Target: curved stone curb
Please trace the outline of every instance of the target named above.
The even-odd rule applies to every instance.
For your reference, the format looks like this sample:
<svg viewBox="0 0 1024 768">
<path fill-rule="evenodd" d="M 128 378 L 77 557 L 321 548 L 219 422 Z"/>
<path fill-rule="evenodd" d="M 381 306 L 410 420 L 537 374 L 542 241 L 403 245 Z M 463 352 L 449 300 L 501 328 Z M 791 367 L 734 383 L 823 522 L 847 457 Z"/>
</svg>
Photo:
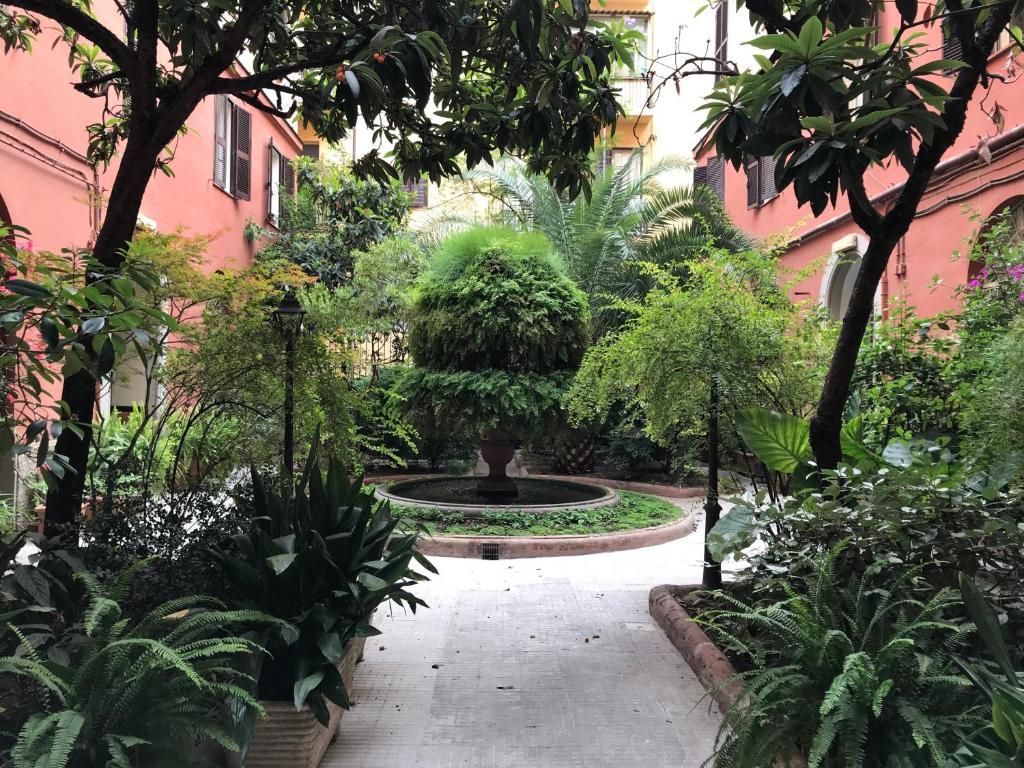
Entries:
<svg viewBox="0 0 1024 768">
<path fill-rule="evenodd" d="M 525 477 L 544 479 L 563 480 L 598 485 L 619 490 L 623 490 L 670 498 L 692 498 L 705 496 L 705 489 L 701 487 L 682 487 L 609 479 L 593 476 L 584 476 L 541 474 L 530 474 Z"/>
<path fill-rule="evenodd" d="M 737 672 L 733 665 L 711 640 L 696 621 L 689 615 L 676 596 L 677 592 L 692 592 L 702 588 L 698 585 L 679 586 L 662 585 L 653 588 L 649 594 L 649 612 L 690 667 L 722 712 L 728 711 L 736 702 L 742 692 L 742 683 L 735 678 Z M 775 762 L 779 768 L 807 768 L 806 758 L 794 751 L 781 756 Z"/>
<path fill-rule="evenodd" d="M 618 490 L 623 490 L 670 498 L 689 498 L 702 497 L 706 490 L 702 487 L 681 487 L 608 479 L 590 475 L 579 476 L 573 475 L 539 474 L 525 474 L 525 478 L 547 479 L 569 481 L 601 486 Z M 364 477 L 364 482 L 371 483 L 389 483 L 415 479 L 424 479 L 432 477 L 446 477 L 442 474 L 405 474 L 403 475 L 380 475 Z"/>
<path fill-rule="evenodd" d="M 629 531 L 599 534 L 571 535 L 538 537 L 534 536 L 421 536 L 418 547 L 423 554 L 430 556 L 474 558 L 481 559 L 485 554 L 485 546 L 490 550 L 487 554 L 489 559 L 507 559 L 564 556 L 592 554 L 642 548 L 665 543 L 681 538 L 693 532 L 695 528 L 695 515 L 691 513 L 668 524 Z"/>
</svg>

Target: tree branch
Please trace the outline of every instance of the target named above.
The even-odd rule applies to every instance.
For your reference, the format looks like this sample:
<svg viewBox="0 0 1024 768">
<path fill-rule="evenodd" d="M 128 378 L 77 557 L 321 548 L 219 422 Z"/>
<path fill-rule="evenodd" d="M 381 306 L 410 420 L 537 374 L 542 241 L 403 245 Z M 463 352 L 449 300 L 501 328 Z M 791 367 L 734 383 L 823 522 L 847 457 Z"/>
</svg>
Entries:
<svg viewBox="0 0 1024 768">
<path fill-rule="evenodd" d="M 287 121 L 296 112 L 296 105 L 294 101 L 288 110 L 282 110 L 270 105 L 262 103 L 259 99 L 258 93 L 254 94 L 250 93 L 236 93 L 234 97 L 258 110 Z"/>
<path fill-rule="evenodd" d="M 21 8 L 27 12 L 39 14 L 73 30 L 99 47 L 110 59 L 115 64 L 131 78 L 139 73 L 138 63 L 132 50 L 109 29 L 80 8 L 62 0 L 9 0 L 9 5 Z"/>
</svg>

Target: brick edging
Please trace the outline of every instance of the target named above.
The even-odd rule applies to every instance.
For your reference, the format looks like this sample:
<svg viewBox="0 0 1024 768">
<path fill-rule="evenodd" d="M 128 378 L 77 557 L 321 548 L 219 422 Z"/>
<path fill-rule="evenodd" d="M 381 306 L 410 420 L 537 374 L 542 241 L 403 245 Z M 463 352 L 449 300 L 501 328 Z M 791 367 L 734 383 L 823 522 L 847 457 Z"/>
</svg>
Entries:
<svg viewBox="0 0 1024 768">
<path fill-rule="evenodd" d="M 687 663 L 723 713 L 735 705 L 743 689 L 742 682 L 736 678 L 737 672 L 735 668 L 681 604 L 675 593 L 679 591 L 691 592 L 702 588 L 697 585 L 682 586 L 662 585 L 649 590 L 649 612 Z M 808 768 L 805 757 L 794 750 L 778 757 L 775 764 L 787 768 Z"/>
<path fill-rule="evenodd" d="M 482 559 L 485 545 L 497 545 L 497 559 L 508 559 L 591 554 L 641 548 L 669 542 L 683 537 L 693 532 L 695 528 L 696 515 L 692 512 L 668 524 L 629 531 L 598 534 L 551 536 L 421 536 L 418 546 L 423 555 Z"/>
</svg>

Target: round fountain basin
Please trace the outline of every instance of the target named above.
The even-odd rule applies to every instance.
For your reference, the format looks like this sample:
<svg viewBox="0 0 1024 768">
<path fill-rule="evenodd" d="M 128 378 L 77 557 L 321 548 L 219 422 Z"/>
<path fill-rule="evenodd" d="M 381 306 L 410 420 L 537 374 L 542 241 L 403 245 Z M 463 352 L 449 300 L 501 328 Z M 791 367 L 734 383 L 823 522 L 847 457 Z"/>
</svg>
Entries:
<svg viewBox="0 0 1024 768">
<path fill-rule="evenodd" d="M 613 490 L 602 486 L 568 481 L 533 478 L 515 478 L 518 496 L 502 501 L 483 498 L 477 494 L 478 477 L 433 477 L 397 482 L 377 489 L 377 496 L 403 506 L 461 513 L 469 518 L 489 511 L 512 510 L 541 514 L 568 509 L 598 508 L 615 504 L 620 499 Z"/>
</svg>

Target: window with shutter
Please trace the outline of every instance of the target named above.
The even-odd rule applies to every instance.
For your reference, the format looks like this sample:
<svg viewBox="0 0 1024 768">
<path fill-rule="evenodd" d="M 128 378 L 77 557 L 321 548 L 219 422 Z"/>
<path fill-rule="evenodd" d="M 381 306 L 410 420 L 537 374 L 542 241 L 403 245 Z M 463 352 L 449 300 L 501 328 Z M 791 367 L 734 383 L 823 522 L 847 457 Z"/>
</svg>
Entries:
<svg viewBox="0 0 1024 768">
<path fill-rule="evenodd" d="M 282 195 L 289 197 L 295 195 L 295 176 L 294 167 L 287 157 L 281 155 L 281 165 Z"/>
<path fill-rule="evenodd" d="M 271 142 L 269 149 L 268 163 L 267 202 L 267 217 L 269 222 L 276 225 L 278 223 L 281 212 L 281 165 L 282 155 Z"/>
<path fill-rule="evenodd" d="M 720 68 L 728 61 L 728 14 L 729 4 L 728 0 L 722 0 L 716 8 L 715 15 L 715 50 L 714 54 L 717 66 Z M 715 74 L 715 82 L 721 80 L 724 76 Z"/>
<path fill-rule="evenodd" d="M 747 204 L 748 208 L 760 207 L 778 195 L 774 179 L 775 159 L 771 156 L 745 158 L 745 165 L 747 188 Z"/>
<path fill-rule="evenodd" d="M 941 27 L 943 40 L 942 51 L 942 58 L 949 60 L 961 60 L 963 56 L 963 51 L 961 43 L 957 37 L 953 35 L 952 29 L 948 23 L 943 23 Z M 957 70 L 946 70 L 946 74 L 953 74 Z"/>
<path fill-rule="evenodd" d="M 225 95 L 216 95 L 215 100 L 215 147 L 213 177 L 214 184 L 224 190 L 230 192 L 229 179 L 229 141 L 231 104 Z"/>
<path fill-rule="evenodd" d="M 775 170 L 776 162 L 774 156 L 769 155 L 759 158 L 759 204 L 764 204 L 776 196 L 777 192 L 775 181 Z"/>
<path fill-rule="evenodd" d="M 745 160 L 746 184 L 747 194 L 747 208 L 755 207 L 759 204 L 760 182 L 758 174 L 759 170 L 759 165 L 757 157 L 747 157 Z"/>
<path fill-rule="evenodd" d="M 724 202 L 725 198 L 725 176 L 726 162 L 724 158 L 716 156 L 709 159 L 707 164 L 708 174 L 708 186 L 716 192 L 720 199 Z"/>
<path fill-rule="evenodd" d="M 232 129 L 232 154 L 233 158 L 232 179 L 232 190 L 236 198 L 246 200 L 251 199 L 251 116 L 249 112 L 232 105 L 233 118 Z"/>
<path fill-rule="evenodd" d="M 693 177 L 693 187 L 695 188 L 708 186 L 708 169 L 707 165 L 702 165 L 694 168 Z"/>
</svg>

